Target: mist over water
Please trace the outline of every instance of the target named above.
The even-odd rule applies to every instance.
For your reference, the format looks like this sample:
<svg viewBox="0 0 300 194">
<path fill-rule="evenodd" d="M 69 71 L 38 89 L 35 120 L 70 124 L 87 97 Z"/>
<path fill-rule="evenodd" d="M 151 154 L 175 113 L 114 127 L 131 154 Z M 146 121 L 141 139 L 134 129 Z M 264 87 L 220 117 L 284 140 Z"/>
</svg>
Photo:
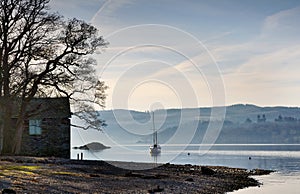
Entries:
<svg viewBox="0 0 300 194">
<path fill-rule="evenodd" d="M 300 147 L 299 140 L 300 136 L 299 127 L 299 121 L 295 120 L 278 122 L 279 115 L 284 115 L 284 118 L 296 118 L 300 111 L 300 108 L 287 108 L 283 107 L 275 108 L 265 108 L 249 105 L 234 105 L 227 108 L 225 121 L 216 141 L 211 144 L 203 144 L 204 136 L 210 121 L 217 122 L 213 120 L 207 120 L 210 116 L 210 108 L 201 108 L 198 116 L 194 114 L 187 114 L 180 124 L 181 109 L 166 110 L 163 112 L 156 112 L 156 121 L 162 125 L 157 124 L 159 144 L 162 148 L 161 154 L 156 157 L 151 156 L 149 148 L 152 143 L 152 125 L 149 113 L 145 112 L 129 111 L 129 116 L 131 115 L 133 120 L 124 119 L 124 110 L 116 110 L 120 117 L 116 119 L 113 111 L 107 111 L 101 112 L 101 116 L 107 121 L 108 127 L 102 132 L 97 131 L 72 129 L 72 147 L 84 145 L 93 142 L 99 142 L 112 148 L 96 152 L 85 150 L 71 150 L 72 159 L 76 159 L 79 155 L 83 154 L 83 159 L 90 160 L 122 161 L 133 162 L 155 163 L 160 164 L 166 163 L 223 166 L 242 168 L 250 170 L 259 168 L 273 170 L 277 172 L 267 176 L 256 177 L 265 184 L 260 191 L 264 188 L 271 193 L 282 193 L 280 187 L 276 190 L 270 191 L 268 185 L 275 186 L 280 186 L 286 189 L 299 187 L 300 183 Z M 266 121 L 260 123 L 255 119 L 259 115 L 265 115 Z M 134 122 L 136 122 L 141 127 L 135 127 Z M 186 113 L 189 113 L 190 109 L 185 109 Z M 174 138 L 171 142 L 167 142 L 170 138 Z M 179 124 L 183 126 L 178 129 Z M 257 192 L 251 190 L 249 193 Z M 290 191 L 288 193 L 294 193 Z"/>
<path fill-rule="evenodd" d="M 233 144 L 229 145 L 223 144 L 218 144 L 210 146 L 209 150 L 202 145 L 198 144 L 194 144 L 187 146 L 185 145 L 176 144 L 172 145 L 162 145 L 162 153 L 155 160 L 158 163 L 167 163 L 167 162 L 179 164 L 209 165 L 226 166 L 244 168 L 251 170 L 257 168 L 274 170 L 287 173 L 292 172 L 300 172 L 300 144 L 290 145 L 269 144 L 263 145 Z M 136 144 L 129 144 L 125 145 L 112 146 L 114 147 L 97 152 L 85 150 L 72 150 L 72 159 L 76 159 L 78 153 L 84 152 L 84 159 L 93 160 L 123 161 L 136 162 L 154 162 L 154 158 L 149 154 L 149 145 L 145 144 L 138 145 Z"/>
</svg>

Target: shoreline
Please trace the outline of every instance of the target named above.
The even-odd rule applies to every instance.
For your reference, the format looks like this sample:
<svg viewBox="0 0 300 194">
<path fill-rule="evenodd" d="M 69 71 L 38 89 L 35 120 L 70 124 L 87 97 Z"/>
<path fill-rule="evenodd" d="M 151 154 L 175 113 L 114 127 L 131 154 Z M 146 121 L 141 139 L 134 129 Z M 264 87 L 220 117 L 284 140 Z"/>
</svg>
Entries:
<svg viewBox="0 0 300 194">
<path fill-rule="evenodd" d="M 255 179 L 263 183 L 264 184 L 259 187 L 250 187 L 242 189 L 239 190 L 232 193 L 233 194 L 250 194 L 254 193 L 259 194 L 268 194 L 266 193 L 279 194 L 285 193 L 292 194 L 298 194 L 300 182 L 300 172 L 291 172 L 287 173 L 278 171 L 275 172 L 268 175 L 258 176 L 254 176 Z"/>
<path fill-rule="evenodd" d="M 19 193 L 223 193 L 235 191 L 244 188 L 252 186 L 261 186 L 260 182 L 249 176 L 258 175 L 264 175 L 269 174 L 274 171 L 257 169 L 252 171 L 240 168 L 234 168 L 219 166 L 202 166 L 186 164 L 187 165 L 168 164 L 170 163 L 160 165 L 147 163 L 99 161 L 75 160 L 56 158 L 18 157 L 0 156 L 0 190 L 7 189 L 11 189 Z M 128 167 L 130 164 L 130 169 L 140 169 L 138 170 L 131 170 L 118 167 L 122 166 Z"/>
</svg>

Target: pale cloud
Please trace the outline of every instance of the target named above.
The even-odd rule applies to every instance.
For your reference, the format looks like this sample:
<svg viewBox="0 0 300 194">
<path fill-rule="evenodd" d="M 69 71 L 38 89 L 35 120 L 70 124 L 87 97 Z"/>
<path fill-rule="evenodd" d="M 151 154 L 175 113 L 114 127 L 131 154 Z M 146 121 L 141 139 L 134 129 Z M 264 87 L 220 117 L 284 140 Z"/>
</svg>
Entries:
<svg viewBox="0 0 300 194">
<path fill-rule="evenodd" d="M 114 0 L 105 0 L 105 1 L 99 9 L 95 14 L 91 20 L 92 23 L 96 22 L 97 19 L 104 17 L 108 18 L 115 14 L 116 11 L 121 8 L 127 5 L 134 4 L 132 3 L 136 0 L 124 0 L 120 1 Z"/>
<path fill-rule="evenodd" d="M 194 57 L 190 58 L 184 58 L 183 56 L 182 60 L 174 64 L 171 64 L 170 66 L 160 70 L 161 71 L 156 72 L 153 76 L 158 77 L 171 77 L 178 72 L 182 73 L 184 75 L 188 78 L 190 77 L 191 78 L 195 75 L 199 75 L 204 76 L 202 75 L 206 73 L 205 72 L 204 68 L 207 67 L 212 66 L 216 66 L 214 59 L 207 53 L 200 53 L 200 54 Z"/>
<path fill-rule="evenodd" d="M 106 1 L 94 16 L 92 22 L 104 28 L 107 40 L 111 43 L 106 54 L 99 56 L 99 63 L 103 64 L 116 55 L 121 54 L 109 66 L 105 71 L 104 77 L 111 88 L 108 93 L 111 98 L 120 76 L 131 68 L 148 61 L 168 64 L 150 72 L 148 67 L 145 67 L 138 72 L 132 73 L 126 80 L 127 87 L 135 87 L 135 80 L 143 80 L 155 78 L 168 80 L 170 83 L 184 87 L 179 78 L 186 79 L 198 97 L 197 98 L 201 105 L 212 104 L 212 91 L 216 84 L 222 82 L 223 76 L 227 97 L 227 103 L 232 104 L 240 102 L 267 105 L 283 104 L 286 98 L 286 104 L 299 104 L 296 99 L 300 96 L 298 75 L 300 60 L 300 54 L 299 39 L 295 39 L 300 33 L 298 22 L 300 15 L 300 7 L 280 11 L 272 15 L 267 16 L 264 20 L 260 20 L 260 30 L 255 31 L 248 39 L 242 39 L 243 35 L 237 30 L 224 30 L 224 32 L 206 34 L 203 42 L 209 51 L 202 47 L 192 35 L 171 27 L 148 25 L 134 26 L 136 21 L 129 21 L 125 18 L 118 18 L 118 11 L 124 11 L 124 7 L 133 5 L 134 1 Z M 176 100 L 172 99 L 171 94 L 167 92 L 161 87 L 153 85 L 145 87 L 141 87 L 134 92 L 131 106 L 140 107 L 161 96 L 166 96 L 176 105 Z M 156 89 L 157 95 L 153 95 L 148 92 Z M 215 63 L 217 61 L 220 71 Z M 109 104 L 113 105 L 110 98 Z M 195 34 L 199 37 L 200 32 Z M 171 107 L 173 103 L 167 104 Z M 135 106 L 135 102 L 140 105 Z M 212 53 L 211 57 L 208 52 Z M 149 46 L 152 44 L 157 46 Z"/>
<path fill-rule="evenodd" d="M 92 24 L 101 29 L 102 35 L 106 36 L 118 30 L 127 26 L 128 26 L 127 22 L 124 21 L 124 18 L 120 18 L 118 15 L 118 11 L 122 9 L 127 6 L 134 4 L 135 0 L 124 0 L 120 1 L 116 0 L 105 0 L 101 7 L 98 10 L 93 16 L 90 21 Z"/>
<path fill-rule="evenodd" d="M 300 63 L 299 39 L 295 39 L 295 36 L 289 36 L 289 33 L 294 32 L 300 32 L 300 28 L 298 22 L 300 15 L 300 7 L 295 7 L 295 8 L 284 10 L 269 16 L 264 20 L 262 28 L 261 34 L 258 38 L 253 41 L 252 46 L 252 51 L 256 50 L 257 54 L 250 58 L 244 63 L 240 65 L 242 66 L 236 71 L 246 71 L 266 73 L 268 72 L 276 75 L 276 77 L 280 77 L 278 72 L 277 76 L 276 74 L 279 70 L 283 76 L 284 73 L 290 72 L 285 76 L 289 76 L 299 69 L 300 69 L 299 63 Z M 286 70 L 283 72 L 281 71 Z"/>
<path fill-rule="evenodd" d="M 289 83 L 283 84 L 279 81 L 270 81 L 267 76 L 259 73 L 254 73 L 251 72 L 247 73 L 242 73 L 227 75 L 224 76 L 224 79 L 226 87 L 226 94 L 227 104 L 242 103 L 252 103 L 263 106 L 270 106 L 279 105 L 292 106 L 298 104 L 299 99 L 300 95 L 300 90 L 298 85 Z M 278 75 L 277 71 L 274 73 Z M 285 81 L 286 80 L 280 80 Z"/>
<path fill-rule="evenodd" d="M 299 88 L 300 79 L 299 81 L 300 63 L 300 46 L 294 46 L 296 47 L 285 48 L 268 53 L 259 55 L 252 57 L 233 72 L 224 76 L 227 94 L 227 102 L 231 103 L 235 102 L 254 103 L 261 105 L 289 105 L 298 104 L 297 100 L 300 97 Z"/>
<path fill-rule="evenodd" d="M 265 19 L 262 30 L 273 30 L 279 28 L 281 28 L 286 25 L 284 24 L 289 24 L 291 18 L 294 18 L 298 20 L 294 20 L 298 22 L 298 21 L 300 13 L 300 7 L 296 7 L 291 9 L 281 11 L 275 14 L 269 16 Z M 293 20 L 292 22 L 294 22 Z M 296 17 L 298 18 L 295 18 Z"/>
<path fill-rule="evenodd" d="M 278 69 L 287 68 L 291 69 L 291 66 L 297 68 L 297 66 L 300 70 L 300 65 L 295 65 L 300 62 L 300 46 L 290 46 L 292 47 L 284 48 L 268 53 L 260 55 L 253 57 L 248 61 L 245 63 L 241 65 L 239 69 L 237 69 L 237 72 L 243 72 L 251 70 L 254 71 L 258 72 L 263 71 L 263 72 L 268 71 L 275 71 Z"/>
<path fill-rule="evenodd" d="M 300 17 L 300 7 L 281 11 L 267 17 L 262 23 L 261 33 L 250 40 L 234 44 L 222 44 L 222 41 L 209 45 L 210 50 L 218 62 L 222 72 L 226 72 L 223 76 L 226 89 L 226 94 L 227 104 L 242 103 L 252 103 L 265 106 L 268 105 L 299 105 L 300 89 L 299 85 L 300 83 L 299 75 L 300 69 L 300 47 L 299 45 L 300 39 L 295 39 L 300 32 L 298 21 Z"/>
<path fill-rule="evenodd" d="M 294 63 L 299 57 L 297 50 L 300 42 L 300 39 L 295 39 L 295 34 L 300 34 L 300 28 L 298 24 L 298 18 L 300 18 L 300 7 L 282 11 L 267 17 L 262 23 L 261 33 L 255 37 L 247 41 L 234 44 L 222 44 L 222 42 L 216 43 L 209 47 L 211 52 L 219 63 L 222 71 L 227 73 L 240 71 L 243 68 L 252 66 L 252 68 L 247 68 L 247 70 L 260 71 L 266 72 L 268 70 L 270 72 L 277 68 L 277 66 L 285 66 L 289 63 Z"/>
<path fill-rule="evenodd" d="M 261 33 L 258 39 L 262 42 L 266 42 L 273 46 L 274 48 L 278 48 L 282 46 L 294 45 L 300 43 L 300 39 L 298 38 L 300 33 L 299 21 L 300 15 L 300 6 L 290 9 L 281 11 L 275 14 L 268 16 L 264 21 L 262 27 Z"/>
<path fill-rule="evenodd" d="M 168 62 L 155 60 L 145 61 L 143 63 L 133 64 L 127 64 L 126 67 L 120 64 L 123 60 L 119 60 L 118 63 L 108 68 L 114 68 L 115 66 L 116 72 L 111 69 L 109 69 L 103 73 L 103 80 L 111 87 L 108 91 L 107 107 L 116 108 L 128 108 L 126 103 L 131 103 L 130 107 L 139 110 L 147 110 L 151 104 L 158 102 L 162 103 L 164 107 L 181 107 L 180 104 L 184 107 L 197 107 L 212 104 L 211 89 L 205 76 L 192 64 L 189 66 L 188 62 L 185 62 L 187 66 L 185 67 L 181 64 L 178 66 Z M 123 102 L 123 104 L 119 104 L 119 102 Z M 179 94 L 174 96 L 177 92 Z M 118 95 L 115 94 L 117 91 Z"/>
<path fill-rule="evenodd" d="M 204 44 L 208 43 L 209 44 L 212 42 L 216 41 L 221 40 L 225 37 L 230 36 L 228 35 L 232 35 L 235 33 L 232 31 L 225 31 L 227 32 L 223 32 L 216 35 L 208 38 L 208 39 L 203 40 L 202 43 Z"/>
</svg>

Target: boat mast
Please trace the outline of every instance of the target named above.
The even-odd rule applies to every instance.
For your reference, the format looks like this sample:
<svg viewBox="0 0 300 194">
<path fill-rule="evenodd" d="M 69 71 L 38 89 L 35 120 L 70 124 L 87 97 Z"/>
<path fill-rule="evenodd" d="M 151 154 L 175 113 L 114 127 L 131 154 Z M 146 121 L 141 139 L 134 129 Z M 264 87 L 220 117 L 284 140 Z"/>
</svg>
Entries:
<svg viewBox="0 0 300 194">
<path fill-rule="evenodd" d="M 153 144 L 156 145 L 157 143 L 157 133 L 155 129 L 154 116 L 154 112 L 153 110 L 152 115 L 153 129 Z"/>
</svg>

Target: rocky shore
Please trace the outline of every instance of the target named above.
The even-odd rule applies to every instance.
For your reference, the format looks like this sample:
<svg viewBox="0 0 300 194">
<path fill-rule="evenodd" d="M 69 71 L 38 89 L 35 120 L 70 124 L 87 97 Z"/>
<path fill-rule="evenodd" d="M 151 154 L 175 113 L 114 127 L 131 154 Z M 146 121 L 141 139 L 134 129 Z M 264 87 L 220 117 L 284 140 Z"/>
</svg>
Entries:
<svg viewBox="0 0 300 194">
<path fill-rule="evenodd" d="M 251 186 L 260 186 L 259 182 L 248 176 L 268 174 L 272 171 L 255 169 L 257 170 L 248 171 L 244 169 L 223 167 L 165 164 L 161 165 L 124 162 L 116 162 L 115 165 L 102 161 L 84 161 L 53 158 L 17 157 L 0 157 L 0 189 L 3 193 L 7 191 L 19 193 L 201 193 L 224 193 Z M 131 166 L 131 169 L 142 169 L 151 167 L 155 167 L 147 170 L 130 170 L 114 166 Z"/>
</svg>

